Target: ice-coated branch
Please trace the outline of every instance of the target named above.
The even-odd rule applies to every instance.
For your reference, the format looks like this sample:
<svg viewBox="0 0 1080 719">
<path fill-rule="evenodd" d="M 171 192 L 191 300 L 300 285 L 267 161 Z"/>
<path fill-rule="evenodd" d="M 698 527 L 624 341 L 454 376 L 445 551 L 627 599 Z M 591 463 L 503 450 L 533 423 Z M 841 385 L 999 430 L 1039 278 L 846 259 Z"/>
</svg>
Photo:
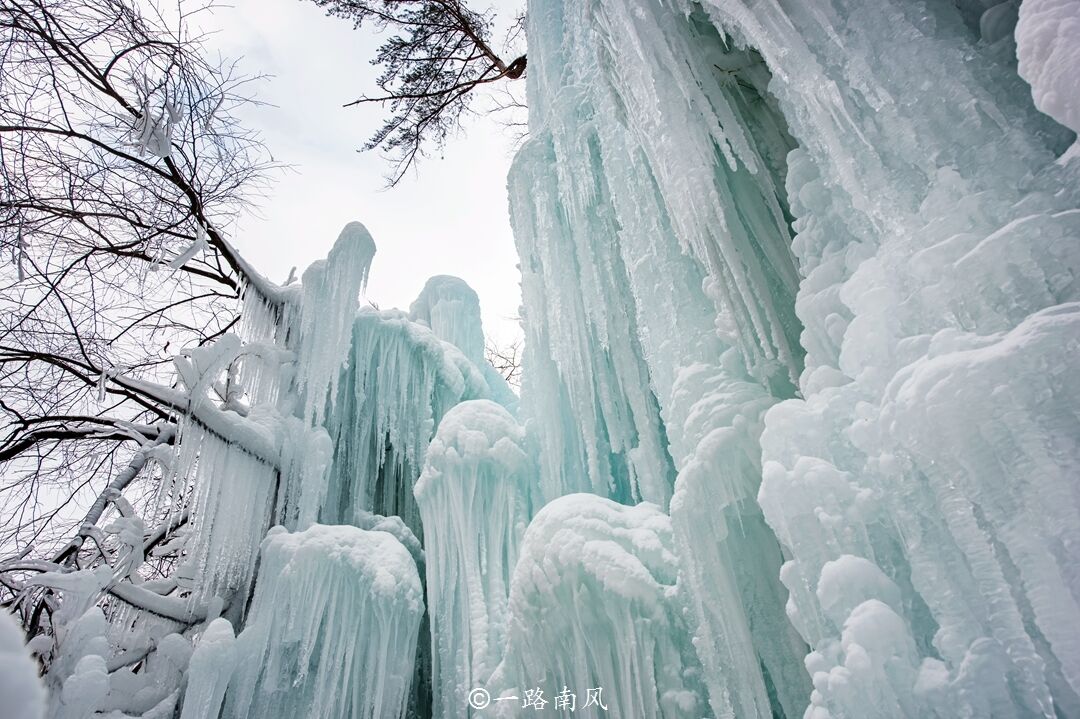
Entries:
<svg viewBox="0 0 1080 719">
<path fill-rule="evenodd" d="M 119 582 L 108 588 L 109 593 L 126 603 L 155 615 L 187 624 L 194 624 L 206 618 L 207 614 L 207 607 L 206 603 L 193 602 L 188 599 L 183 598 L 160 595 L 134 584 L 126 582 Z"/>
<path fill-rule="evenodd" d="M 245 451 L 269 464 L 278 464 L 278 452 L 263 430 L 234 412 L 220 409 L 204 398 L 196 397 L 190 393 L 138 378 L 120 374 L 106 374 L 105 393 L 119 395 L 132 400 L 164 419 L 183 416 L 200 424 L 226 442 L 238 444 Z M 86 361 L 44 352 L 23 352 L 16 348 L 0 347 L 0 362 L 7 361 L 41 362 L 62 370 L 87 385 L 96 387 L 105 370 Z M 123 439 L 132 439 L 130 433 L 124 433 Z M 90 433 L 80 433 L 79 437 L 87 437 Z M 111 422 L 119 426 L 120 422 Z"/>
<path fill-rule="evenodd" d="M 170 426 L 161 430 L 158 435 L 137 450 L 127 465 L 98 497 L 87 512 L 80 526 L 79 534 L 57 553 L 53 561 L 59 564 L 72 564 L 87 535 L 88 528 L 97 524 L 108 503 L 120 494 L 142 471 L 151 457 L 152 450 L 156 447 L 171 442 L 175 436 L 175 428 Z"/>
</svg>

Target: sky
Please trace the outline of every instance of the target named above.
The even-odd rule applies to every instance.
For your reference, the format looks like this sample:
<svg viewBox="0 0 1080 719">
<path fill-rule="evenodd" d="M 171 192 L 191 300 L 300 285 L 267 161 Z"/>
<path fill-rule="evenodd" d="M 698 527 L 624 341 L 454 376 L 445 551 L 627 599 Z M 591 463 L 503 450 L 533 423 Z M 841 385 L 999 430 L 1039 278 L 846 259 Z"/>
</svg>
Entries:
<svg viewBox="0 0 1080 719">
<path fill-rule="evenodd" d="M 378 247 L 366 296 L 379 307 L 407 309 L 429 276 L 446 273 L 463 278 L 480 296 L 485 334 L 504 346 L 522 335 L 518 323 L 520 296 L 518 262 L 508 218 L 506 178 L 515 145 L 513 134 L 492 117 L 480 116 L 468 122 L 461 136 L 449 142 L 442 153 L 424 160 L 393 189 L 383 189 L 391 165 L 376 152 L 357 152 L 380 125 L 385 113 L 377 104 L 346 109 L 341 106 L 365 93 L 375 94 L 377 70 L 368 63 L 380 41 L 371 29 L 354 30 L 349 21 L 326 17 L 314 3 L 302 0 L 233 0 L 202 21 L 212 33 L 207 47 L 227 59 L 239 59 L 242 72 L 272 76 L 253 87 L 255 97 L 269 106 L 252 108 L 240 115 L 246 126 L 259 132 L 275 160 L 291 166 L 229 231 L 232 242 L 269 279 L 283 283 L 294 265 L 299 275 L 308 264 L 325 256 L 345 223 L 358 219 L 369 229 Z M 497 8 L 500 20 L 512 18 L 517 3 L 502 0 Z"/>
</svg>

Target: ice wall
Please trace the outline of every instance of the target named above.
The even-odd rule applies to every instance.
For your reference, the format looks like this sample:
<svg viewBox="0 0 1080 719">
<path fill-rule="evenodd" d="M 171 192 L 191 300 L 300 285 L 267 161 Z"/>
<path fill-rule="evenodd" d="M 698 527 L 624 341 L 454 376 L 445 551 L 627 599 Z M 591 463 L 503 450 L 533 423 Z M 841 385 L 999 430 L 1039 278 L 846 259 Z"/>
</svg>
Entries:
<svg viewBox="0 0 1080 719">
<path fill-rule="evenodd" d="M 1080 616 L 1075 533 L 1080 530 L 1078 419 L 1075 306 L 1080 258 L 1077 164 L 1062 156 L 1075 136 L 1037 111 L 1016 66 L 1015 3 L 801 2 L 564 0 L 529 7 L 529 138 L 510 171 L 512 217 L 521 258 L 527 345 L 523 414 L 535 432 L 545 499 L 575 490 L 668 505 L 712 711 L 725 716 L 884 716 L 1079 716 Z M 1025 1 L 1020 48 L 1039 106 L 1068 124 L 1071 56 L 1066 3 Z"/>
</svg>

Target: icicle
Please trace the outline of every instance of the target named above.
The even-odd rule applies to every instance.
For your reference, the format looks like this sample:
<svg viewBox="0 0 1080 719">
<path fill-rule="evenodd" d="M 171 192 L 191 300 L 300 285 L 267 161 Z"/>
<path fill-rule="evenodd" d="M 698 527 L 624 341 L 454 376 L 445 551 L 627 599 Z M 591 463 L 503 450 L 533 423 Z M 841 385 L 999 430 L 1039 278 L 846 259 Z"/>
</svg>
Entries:
<svg viewBox="0 0 1080 719">
<path fill-rule="evenodd" d="M 240 444 L 227 442 L 220 435 L 197 423 L 191 422 L 181 429 L 173 480 L 163 483 L 159 495 L 159 506 L 170 506 L 174 497 L 190 493 L 192 539 L 187 546 L 186 564 L 195 581 L 195 600 L 207 601 L 214 596 L 226 597 L 236 591 L 243 597 L 251 581 L 260 540 L 269 524 L 278 470 L 264 458 L 257 457 Z M 276 445 L 280 430 L 276 418 L 259 407 L 247 418 L 245 428 L 253 432 L 260 428 L 265 432 L 264 441 L 272 447 Z"/>
<path fill-rule="evenodd" d="M 1044 36 L 1067 3 L 1025 2 L 1017 37 L 1029 88 L 1017 74 L 1008 18 L 1017 4 L 932 3 L 917 12 L 903 2 L 830 4 L 704 0 L 640 5 L 608 0 L 584 3 L 551 1 L 530 16 L 530 136 L 510 171 L 511 214 L 521 258 L 528 355 L 523 412 L 538 444 L 545 495 L 583 488 L 607 496 L 664 500 L 665 448 L 678 472 L 672 521 L 713 709 L 722 714 L 831 716 L 1070 716 L 1080 711 L 1076 547 L 1080 506 L 1064 477 L 1076 466 L 1077 396 L 1062 378 L 1074 375 L 1080 206 L 1073 134 L 1036 111 L 1031 98 L 1066 125 L 1075 125 L 1067 89 L 1076 86 L 1066 31 Z M 813 691 L 793 659 L 802 650 L 780 615 L 775 573 L 781 558 L 789 621 L 809 646 Z M 870 574 L 890 581 L 901 601 L 861 592 Z M 859 558 L 875 571 L 835 571 L 844 556 Z"/>
<path fill-rule="evenodd" d="M 333 445 L 329 435 L 323 427 L 307 428 L 298 418 L 287 418 L 286 423 L 286 440 L 283 446 L 282 466 L 281 471 L 282 480 L 276 504 L 275 522 L 291 529 L 305 529 L 316 521 L 327 494 L 330 466 L 333 454 Z"/>
</svg>

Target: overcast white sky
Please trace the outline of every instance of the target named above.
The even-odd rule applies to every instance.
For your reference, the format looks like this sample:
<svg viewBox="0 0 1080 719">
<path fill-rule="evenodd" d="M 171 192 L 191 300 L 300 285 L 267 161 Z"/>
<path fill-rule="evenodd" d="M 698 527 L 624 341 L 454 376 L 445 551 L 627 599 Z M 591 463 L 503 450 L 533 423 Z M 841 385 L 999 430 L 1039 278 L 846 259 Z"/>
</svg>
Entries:
<svg viewBox="0 0 1080 719">
<path fill-rule="evenodd" d="M 357 219 L 368 227 L 378 246 L 367 294 L 378 306 L 408 308 L 428 277 L 437 274 L 457 275 L 466 281 L 479 293 L 486 333 L 503 344 L 518 336 L 519 272 L 507 211 L 506 177 L 513 150 L 513 137 L 492 118 L 480 117 L 470 123 L 462 137 L 448 144 L 442 157 L 429 158 L 392 190 L 382 190 L 389 165 L 375 152 L 357 152 L 384 117 L 378 106 L 343 109 L 342 105 L 366 92 L 374 94 L 376 71 L 368 63 L 379 40 L 367 30 L 355 31 L 347 21 L 326 17 L 314 3 L 300 0 L 233 0 L 228 7 L 218 7 L 208 25 L 219 29 L 210 45 L 227 58 L 242 58 L 241 68 L 248 74 L 266 73 L 274 76 L 257 86 L 256 97 L 274 106 L 254 109 L 244 117 L 248 126 L 261 132 L 275 159 L 296 168 L 281 175 L 255 211 L 229 230 L 234 243 L 267 277 L 282 283 L 294 265 L 300 273 L 310 262 L 324 257 L 346 222 Z M 518 2 L 499 1 L 500 17 L 510 18 Z"/>
</svg>

